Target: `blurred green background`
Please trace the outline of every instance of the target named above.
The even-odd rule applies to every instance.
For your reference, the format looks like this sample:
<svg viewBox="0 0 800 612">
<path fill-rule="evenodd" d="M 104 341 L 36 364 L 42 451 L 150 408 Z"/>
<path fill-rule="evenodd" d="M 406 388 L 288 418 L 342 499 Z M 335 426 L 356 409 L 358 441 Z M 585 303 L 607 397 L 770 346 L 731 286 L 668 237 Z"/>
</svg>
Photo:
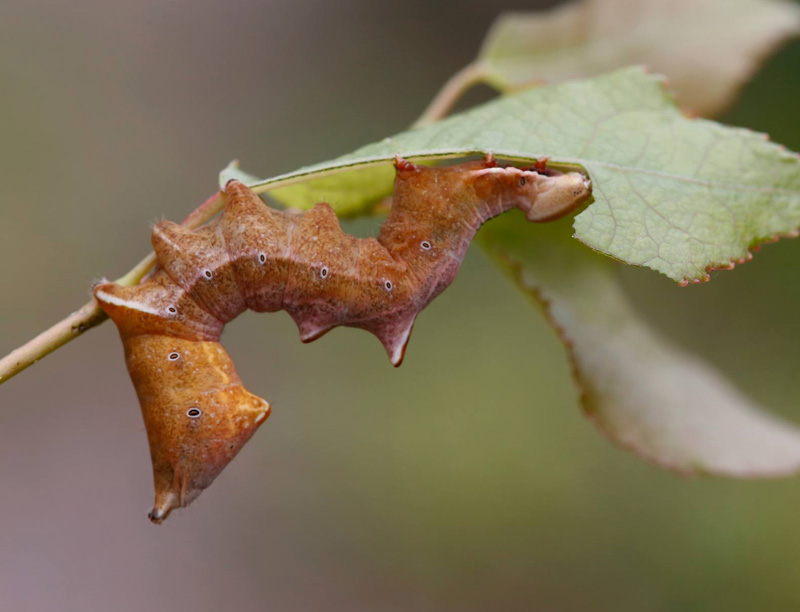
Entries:
<svg viewBox="0 0 800 612">
<path fill-rule="evenodd" d="M 0 610 L 314 610 L 735 611 L 800 609 L 799 479 L 765 482 L 679 479 L 611 446 L 581 415 L 562 347 L 537 310 L 473 248 L 456 283 L 420 316 L 403 368 L 392 369 L 378 341 L 363 332 L 340 328 L 314 344 L 302 345 L 288 315 L 245 315 L 229 326 L 224 339 L 249 389 L 273 403 L 273 415 L 237 459 L 198 501 L 157 529 L 146 520 L 153 489 L 146 438 L 115 330 L 109 323 L 60 350 L 0 389 Z M 418 115 L 448 76 L 473 58 L 490 22 L 502 9 L 548 7 L 556 2 L 339 2 L 141 0 L 137 2 L 4 0 L 0 5 L 0 207 L 0 353 L 6 353 L 87 300 L 92 278 L 119 276 L 148 250 L 150 224 L 161 218 L 180 219 L 215 189 L 217 173 L 232 157 L 264 176 L 329 158 L 403 129 Z M 733 272 L 714 272 L 712 283 L 683 289 L 647 270 L 622 270 L 632 300 L 670 337 L 708 358 L 766 407 L 800 423 L 797 371 L 800 364 L 800 241 L 781 241 Z M 772 58 L 723 120 L 769 132 L 776 141 L 800 151 L 800 44 L 794 42 Z"/>
</svg>

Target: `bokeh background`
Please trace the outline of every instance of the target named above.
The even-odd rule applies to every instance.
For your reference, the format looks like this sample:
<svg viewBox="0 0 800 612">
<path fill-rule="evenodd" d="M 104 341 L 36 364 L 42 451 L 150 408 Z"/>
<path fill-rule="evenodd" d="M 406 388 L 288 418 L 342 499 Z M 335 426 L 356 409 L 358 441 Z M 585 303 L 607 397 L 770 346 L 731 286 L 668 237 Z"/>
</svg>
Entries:
<svg viewBox="0 0 800 612">
<path fill-rule="evenodd" d="M 272 610 L 736 611 L 800 609 L 800 478 L 763 482 L 679 479 L 611 446 L 581 415 L 562 347 L 537 310 L 473 248 L 456 283 L 420 316 L 403 368 L 393 369 L 377 341 L 362 331 L 339 329 L 312 345 L 302 345 L 288 315 L 245 315 L 230 325 L 224 339 L 249 389 L 271 401 L 274 414 L 231 466 L 195 504 L 156 528 L 145 519 L 153 497 L 146 437 L 115 329 L 107 324 L 60 350 L 0 389 L 0 609 L 9 611 Z M 161 218 L 180 219 L 215 189 L 218 170 L 236 156 L 253 172 L 269 176 L 337 155 L 407 127 L 450 75 L 473 58 L 489 24 L 501 9 L 548 7 L 556 2 L 391 2 L 192 1 L 4 0 L 0 7 L 0 353 L 6 353 L 87 300 L 92 278 L 120 276 L 149 249 L 149 225 Z M 800 424 L 800 270 L 800 241 L 782 241 L 734 272 L 715 272 L 712 283 L 683 289 L 646 270 L 623 269 L 626 287 L 642 311 L 675 341 L 705 356 L 768 408 Z M 796 104 L 800 91 L 800 44 L 794 42 L 770 60 L 723 120 L 769 132 L 778 141 L 800 151 Z"/>
</svg>

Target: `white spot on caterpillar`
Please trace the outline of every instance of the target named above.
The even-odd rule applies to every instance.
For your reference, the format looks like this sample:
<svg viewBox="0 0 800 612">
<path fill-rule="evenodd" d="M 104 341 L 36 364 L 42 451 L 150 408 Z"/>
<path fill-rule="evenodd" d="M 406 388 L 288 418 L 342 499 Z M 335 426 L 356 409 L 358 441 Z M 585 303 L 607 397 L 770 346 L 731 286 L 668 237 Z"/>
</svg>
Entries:
<svg viewBox="0 0 800 612">
<path fill-rule="evenodd" d="M 179 353 L 175 352 L 173 352 L 168 355 L 168 359 L 171 361 L 176 361 L 180 357 Z"/>
<path fill-rule="evenodd" d="M 391 281 L 390 280 L 386 280 L 384 284 L 384 286 L 387 291 L 391 292 L 393 288 L 393 285 Z"/>
<path fill-rule="evenodd" d="M 193 418 L 197 418 L 201 416 L 202 412 L 199 408 L 195 407 L 191 407 L 186 413 L 188 417 Z"/>
<path fill-rule="evenodd" d="M 323 266 L 320 271 L 320 277 L 324 279 L 328 277 L 329 271 L 327 266 Z"/>
<path fill-rule="evenodd" d="M 143 304 L 122 299 L 116 296 L 109 294 L 104 291 L 97 291 L 97 298 L 104 302 L 125 308 L 158 316 L 162 316 L 162 313 Z"/>
<path fill-rule="evenodd" d="M 481 169 L 473 171 L 473 176 L 478 177 L 487 174 L 493 174 L 508 175 L 512 176 L 519 175 L 519 182 L 520 186 L 524 186 L 527 182 L 527 178 L 534 178 L 543 176 L 538 173 L 538 172 L 530 170 L 525 170 L 511 166 L 507 167 L 494 167 Z"/>
<path fill-rule="evenodd" d="M 168 307 L 168 309 L 169 312 L 174 314 L 177 313 L 177 309 L 173 306 Z"/>
<path fill-rule="evenodd" d="M 524 172 L 521 169 L 510 166 L 508 167 L 495 167 L 485 168 L 473 171 L 472 174 L 477 177 L 486 174 L 516 174 Z"/>
<path fill-rule="evenodd" d="M 429 241 L 425 240 L 426 241 L 422 241 L 420 245 L 423 250 L 430 250 L 432 247 L 431 243 Z"/>
<path fill-rule="evenodd" d="M 213 276 L 212 272 L 210 270 L 206 269 L 205 271 L 204 269 L 204 275 L 207 279 L 211 279 Z"/>
<path fill-rule="evenodd" d="M 264 253 L 260 253 L 258 256 L 259 262 L 262 264 L 266 263 L 266 256 Z"/>
</svg>

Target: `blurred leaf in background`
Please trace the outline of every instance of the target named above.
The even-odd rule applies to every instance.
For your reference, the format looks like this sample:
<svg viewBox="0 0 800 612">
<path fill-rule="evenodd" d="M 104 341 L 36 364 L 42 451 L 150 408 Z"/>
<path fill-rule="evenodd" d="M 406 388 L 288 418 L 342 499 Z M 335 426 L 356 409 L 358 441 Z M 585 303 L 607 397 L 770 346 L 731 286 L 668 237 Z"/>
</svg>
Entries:
<svg viewBox="0 0 800 612">
<path fill-rule="evenodd" d="M 543 308 L 570 355 L 585 414 L 612 440 L 658 466 L 687 475 L 711 475 L 750 478 L 791 474 L 800 469 L 800 430 L 762 412 L 708 364 L 674 345 L 643 321 L 627 299 L 618 280 L 614 264 L 565 239 L 564 227 L 533 228 L 509 216 L 492 222 L 481 232 L 480 241 L 499 266 L 507 270 L 518 287 Z"/>
<path fill-rule="evenodd" d="M 539 83 L 587 77 L 629 64 L 644 64 L 652 71 L 668 75 L 685 107 L 703 116 L 714 116 L 729 107 L 742 84 L 751 78 L 764 59 L 784 41 L 800 32 L 800 7 L 782 0 L 580 0 L 563 4 L 547 13 L 506 13 L 494 24 L 479 55 L 476 71 L 487 81 L 503 90 Z"/>
</svg>

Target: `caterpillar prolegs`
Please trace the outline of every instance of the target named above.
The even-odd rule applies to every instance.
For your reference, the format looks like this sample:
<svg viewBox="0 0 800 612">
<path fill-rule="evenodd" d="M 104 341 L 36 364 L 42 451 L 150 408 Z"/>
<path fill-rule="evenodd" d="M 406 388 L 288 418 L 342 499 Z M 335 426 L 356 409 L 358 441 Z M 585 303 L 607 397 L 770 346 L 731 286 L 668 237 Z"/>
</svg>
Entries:
<svg viewBox="0 0 800 612">
<path fill-rule="evenodd" d="M 160 268 L 143 283 L 129 288 L 106 282 L 94 288 L 96 299 L 117 325 L 124 345 L 128 370 L 140 401 L 151 450 L 156 496 L 149 518 L 158 524 L 175 508 L 186 506 L 200 494 L 231 460 L 270 414 L 270 404 L 246 391 L 230 358 L 218 340 L 225 324 L 247 309 L 263 312 L 286 310 L 297 324 L 303 342 L 312 341 L 338 325 L 360 328 L 377 335 L 395 367 L 401 364 L 416 315 L 453 281 L 471 241 L 482 222 L 513 208 L 520 208 L 532 222 L 549 221 L 569 213 L 590 196 L 590 181 L 577 171 L 564 174 L 543 167 L 525 168 L 497 164 L 491 156 L 484 161 L 443 167 L 418 166 L 398 157 L 392 207 L 376 238 L 359 239 L 343 232 L 332 208 L 323 202 L 301 215 L 268 208 L 249 188 L 234 179 L 225 186 L 225 212 L 213 222 L 193 232 L 171 222 L 158 222 L 151 237 Z"/>
</svg>

